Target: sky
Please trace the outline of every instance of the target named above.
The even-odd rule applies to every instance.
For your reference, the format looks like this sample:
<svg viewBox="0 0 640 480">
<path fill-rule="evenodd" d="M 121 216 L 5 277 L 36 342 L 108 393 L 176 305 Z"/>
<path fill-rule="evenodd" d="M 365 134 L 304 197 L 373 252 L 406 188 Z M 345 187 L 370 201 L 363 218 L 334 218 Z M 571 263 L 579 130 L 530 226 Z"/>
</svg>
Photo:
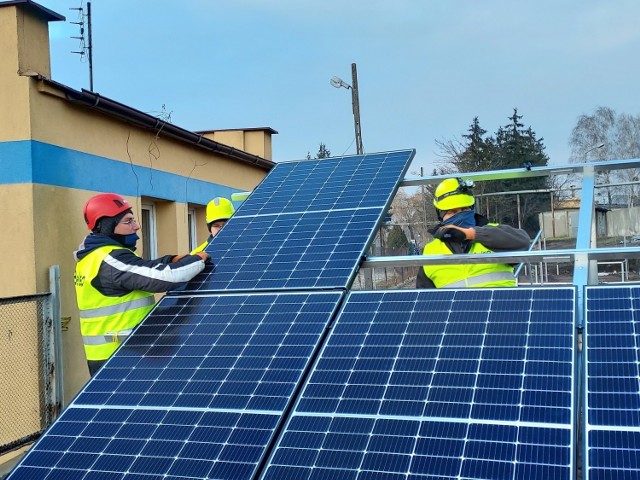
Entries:
<svg viewBox="0 0 640 480">
<path fill-rule="evenodd" d="M 95 92 L 192 131 L 268 127 L 280 132 L 273 137 L 273 161 L 297 160 L 316 153 L 322 141 L 334 156 L 356 154 L 351 90 L 331 87 L 330 80 L 334 75 L 352 84 L 351 64 L 356 63 L 363 148 L 366 153 L 416 148 L 410 174 L 429 173 L 444 160 L 438 142 L 459 141 L 477 115 L 481 127 L 493 135 L 517 107 L 523 123 L 542 138 L 551 164 L 567 164 L 571 150 L 567 142 L 579 116 L 593 113 L 598 106 L 610 107 L 617 112 L 640 116 L 640 2 L 636 0 L 539 0 L 524 2 L 509 0 L 320 0 L 92 0 L 93 79 Z M 50 24 L 52 79 L 76 89 L 89 89 L 89 67 L 85 57 L 71 53 L 80 49 L 78 20 L 78 7 L 87 8 L 86 0 L 35 0 L 67 18 Z"/>
</svg>

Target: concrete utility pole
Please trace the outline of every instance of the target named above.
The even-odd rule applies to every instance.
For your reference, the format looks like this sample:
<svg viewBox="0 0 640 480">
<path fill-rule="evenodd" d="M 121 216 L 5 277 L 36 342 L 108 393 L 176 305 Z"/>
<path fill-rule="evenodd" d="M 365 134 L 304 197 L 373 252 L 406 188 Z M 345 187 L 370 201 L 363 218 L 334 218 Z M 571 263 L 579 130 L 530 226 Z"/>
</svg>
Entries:
<svg viewBox="0 0 640 480">
<path fill-rule="evenodd" d="M 352 104 L 354 117 L 356 150 L 359 155 L 363 154 L 363 148 L 361 131 L 360 114 L 357 74 L 356 64 L 352 62 L 352 83 L 353 81 L 352 90 Z"/>
</svg>

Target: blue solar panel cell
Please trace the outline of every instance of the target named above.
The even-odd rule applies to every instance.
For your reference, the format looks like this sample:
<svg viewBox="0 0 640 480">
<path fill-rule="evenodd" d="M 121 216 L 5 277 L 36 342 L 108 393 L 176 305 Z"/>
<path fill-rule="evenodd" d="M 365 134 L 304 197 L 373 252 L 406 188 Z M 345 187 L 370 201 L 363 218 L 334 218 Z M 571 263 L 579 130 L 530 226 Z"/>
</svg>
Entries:
<svg viewBox="0 0 640 480">
<path fill-rule="evenodd" d="M 356 475 L 408 475 L 417 478 L 511 478 L 570 479 L 573 472 L 574 366 L 573 358 L 575 289 L 563 288 L 551 291 L 530 289 L 507 289 L 472 291 L 425 291 L 351 292 L 315 365 L 267 467 L 265 479 L 298 473 L 302 479 L 319 469 L 341 478 L 362 478 Z M 294 440 L 305 435 L 313 435 L 315 455 Z M 392 430 L 398 432 L 397 439 L 386 438 Z M 339 435 L 337 425 L 349 425 Z M 536 364 L 533 373 L 528 373 L 530 363 Z"/>
<path fill-rule="evenodd" d="M 640 341 L 640 286 L 595 286 L 586 288 L 586 302 L 585 353 L 586 369 L 585 392 L 586 397 L 585 422 L 586 455 L 585 460 L 586 479 L 615 479 L 637 478 L 640 470 L 640 359 L 638 352 Z"/>
</svg>

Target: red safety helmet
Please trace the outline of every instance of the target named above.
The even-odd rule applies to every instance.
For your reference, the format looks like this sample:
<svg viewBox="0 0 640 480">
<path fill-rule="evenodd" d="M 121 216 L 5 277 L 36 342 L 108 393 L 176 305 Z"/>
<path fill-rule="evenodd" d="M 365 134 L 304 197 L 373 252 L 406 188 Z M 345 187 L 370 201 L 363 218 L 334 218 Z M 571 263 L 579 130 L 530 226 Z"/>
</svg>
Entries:
<svg viewBox="0 0 640 480">
<path fill-rule="evenodd" d="M 98 194 L 89 199 L 84 206 L 83 213 L 85 221 L 89 229 L 92 230 L 96 227 L 97 221 L 104 217 L 113 217 L 132 208 L 128 201 L 119 195 L 115 194 L 108 193 L 104 194 Z"/>
</svg>

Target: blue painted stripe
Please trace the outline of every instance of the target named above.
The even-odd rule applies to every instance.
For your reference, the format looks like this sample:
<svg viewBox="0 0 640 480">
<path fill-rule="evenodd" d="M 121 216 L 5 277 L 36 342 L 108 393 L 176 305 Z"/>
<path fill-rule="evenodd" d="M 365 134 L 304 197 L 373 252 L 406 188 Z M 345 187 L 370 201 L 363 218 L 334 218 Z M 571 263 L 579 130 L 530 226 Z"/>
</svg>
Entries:
<svg viewBox="0 0 640 480">
<path fill-rule="evenodd" d="M 31 146 L 31 141 L 20 141 L 16 142 L 0 142 L 0 184 L 32 183 Z"/>
<path fill-rule="evenodd" d="M 0 185 L 30 183 L 101 192 L 112 192 L 130 196 L 148 196 L 185 203 L 205 204 L 214 197 L 219 196 L 230 198 L 231 194 L 240 190 L 217 184 L 162 171 L 150 167 L 143 167 L 37 141 L 28 141 L 0 142 Z"/>
</svg>

